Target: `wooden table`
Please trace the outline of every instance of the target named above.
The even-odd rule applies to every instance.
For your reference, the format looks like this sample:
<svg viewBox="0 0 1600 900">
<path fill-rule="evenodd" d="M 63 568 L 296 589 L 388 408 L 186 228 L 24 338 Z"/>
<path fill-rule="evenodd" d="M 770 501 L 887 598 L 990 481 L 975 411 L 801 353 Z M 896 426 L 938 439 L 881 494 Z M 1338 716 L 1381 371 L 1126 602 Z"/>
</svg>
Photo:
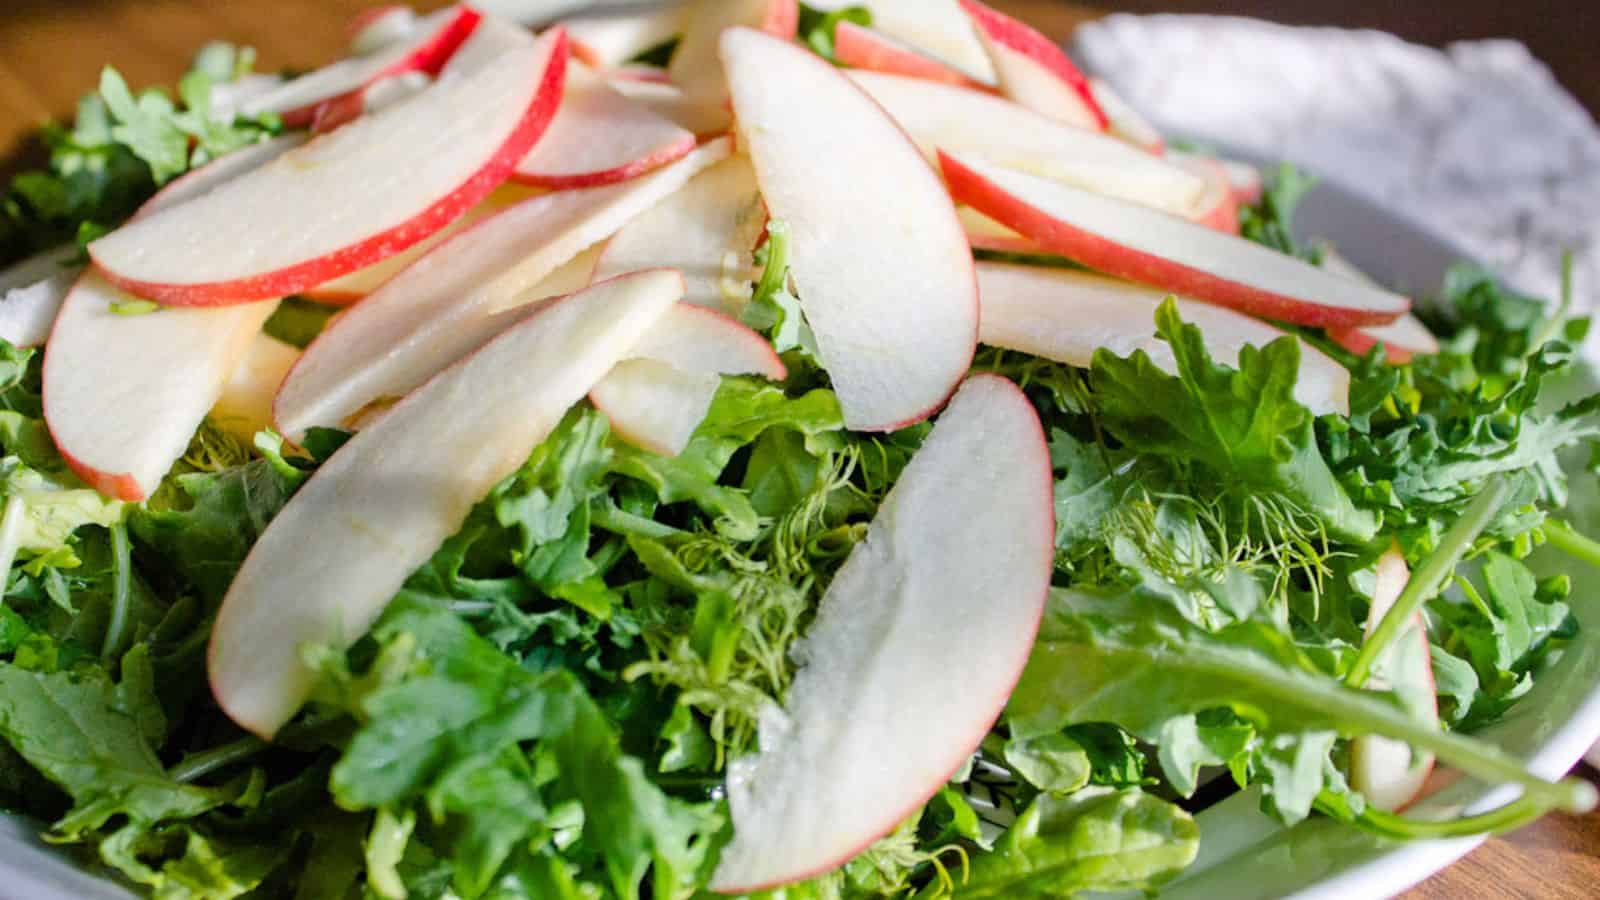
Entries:
<svg viewBox="0 0 1600 900">
<path fill-rule="evenodd" d="M 263 68 L 316 66 L 341 54 L 345 41 L 344 26 L 353 12 L 370 4 L 364 0 L 274 0 L 270 3 L 207 0 L 0 0 L 0 172 L 12 171 L 38 154 L 25 139 L 47 117 L 69 115 L 77 98 L 96 83 L 101 66 L 114 63 L 133 85 L 170 84 L 181 74 L 194 50 L 208 40 L 221 38 L 257 47 Z M 1407 896 L 1414 898 L 1579 898 L 1600 893 L 1600 815 L 1582 817 L 1554 816 L 1505 838 L 1494 839 L 1458 865 L 1428 881 Z M 1034 0 L 994 1 L 1063 39 L 1075 25 L 1104 11 L 1089 4 Z M 1318 4 L 1336 18 L 1351 7 L 1358 15 L 1349 23 L 1403 28 L 1408 4 Z M 1295 21 L 1306 21 L 1305 3 L 1227 2 L 1184 5 L 1267 13 L 1281 5 Z M 1513 8 L 1548 31 L 1553 19 L 1517 4 L 1484 4 L 1460 0 L 1464 8 Z M 1600 70 L 1590 64 L 1578 74 L 1591 100 L 1600 81 Z M 1587 23 L 1584 3 L 1561 5 L 1573 13 L 1575 23 Z M 1460 36 L 1468 32 L 1423 32 L 1423 39 Z M 1592 42 L 1568 41 L 1590 60 Z M 438 0 L 421 0 L 419 6 L 438 6 Z M 1454 14 L 1448 18 L 1459 28 L 1463 19 Z"/>
</svg>

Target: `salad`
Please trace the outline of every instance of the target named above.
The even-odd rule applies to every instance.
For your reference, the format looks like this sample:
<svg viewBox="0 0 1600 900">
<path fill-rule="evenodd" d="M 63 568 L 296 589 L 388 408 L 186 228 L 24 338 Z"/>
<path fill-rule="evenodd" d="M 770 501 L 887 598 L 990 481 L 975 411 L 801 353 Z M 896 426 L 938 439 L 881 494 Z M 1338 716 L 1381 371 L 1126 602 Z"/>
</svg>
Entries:
<svg viewBox="0 0 1600 900">
<path fill-rule="evenodd" d="M 1501 831 L 1597 800 L 1586 782 L 1542 780 L 1473 733 L 1511 710 L 1576 634 L 1567 578 L 1538 578 L 1526 560 L 1537 548 L 1600 564 L 1600 547 L 1567 523 L 1563 458 L 1600 438 L 1599 397 L 1555 402 L 1588 323 L 1571 315 L 1571 284 L 1554 304 L 1516 294 L 1469 265 L 1416 305 L 1290 228 L 1310 180 L 1285 166 L 1271 177 L 1166 138 L 1034 30 L 974 0 L 798 4 L 791 0 L 711 0 L 543 28 L 550 4 L 508 1 L 425 14 L 384 6 L 352 23 L 350 57 L 306 74 L 256 74 L 249 49 L 208 45 L 175 92 L 132 89 L 109 67 L 69 127 L 48 127 L 49 168 L 16 177 L 0 211 L 0 561 L 0 802 L 85 863 L 161 898 L 1038 897 L 1162 888 L 1194 862 L 1202 836 L 1193 812 L 1240 787 L 1285 826 L 1316 816 L 1401 841 Z M 1519 799 L 1483 815 L 1438 819 L 1406 808 L 1457 778 L 1520 787 Z"/>
</svg>

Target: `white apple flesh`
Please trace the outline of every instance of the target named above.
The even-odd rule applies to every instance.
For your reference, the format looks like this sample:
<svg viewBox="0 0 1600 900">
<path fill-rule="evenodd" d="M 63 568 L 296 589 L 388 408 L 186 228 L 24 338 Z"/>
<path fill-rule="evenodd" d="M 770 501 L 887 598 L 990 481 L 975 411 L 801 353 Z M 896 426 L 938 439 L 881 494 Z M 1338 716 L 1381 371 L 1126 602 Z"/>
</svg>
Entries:
<svg viewBox="0 0 1600 900">
<path fill-rule="evenodd" d="M 211 687 L 220 706 L 237 724 L 269 738 L 302 706 L 315 677 L 298 656 L 308 642 L 343 647 L 362 637 L 409 575 L 460 527 L 473 505 L 524 461 L 531 451 L 682 295 L 682 279 L 674 272 L 649 272 L 605 282 L 544 307 L 410 394 L 329 458 L 274 519 L 251 550 L 224 599 L 211 638 L 208 658 Z"/>
<path fill-rule="evenodd" d="M 630 99 L 696 135 L 698 139 L 705 140 L 728 133 L 732 123 L 731 111 L 725 102 L 701 102 L 691 97 L 676 85 L 650 80 L 642 80 L 613 73 L 609 81 L 611 87 Z"/>
<path fill-rule="evenodd" d="M 888 431 L 922 420 L 942 406 L 968 370 L 976 345 L 978 310 L 976 285 L 967 241 L 945 189 L 908 138 L 872 99 L 829 63 L 792 44 L 749 28 L 724 31 L 722 49 L 738 123 L 771 216 L 787 222 L 793 236 L 791 268 L 803 309 L 837 393 L 848 425 L 855 430 Z"/>
<path fill-rule="evenodd" d="M 973 22 L 993 65 L 1001 92 L 1020 104 L 1053 119 L 1075 126 L 1100 131 L 1107 130 L 1108 119 L 1097 103 L 1086 77 L 1054 42 L 1023 22 L 1005 15 L 975 0 L 961 0 L 961 6 Z"/>
<path fill-rule="evenodd" d="M 981 84 L 992 85 L 997 81 L 994 68 L 972 24 L 957 0 L 818 0 L 807 5 L 829 13 L 853 6 L 864 6 L 872 15 L 872 29 L 970 74 Z"/>
<path fill-rule="evenodd" d="M 729 156 L 731 143 L 724 139 L 698 149 L 683 159 L 645 177 L 604 187 L 544 194 L 488 217 L 435 248 L 340 317 L 312 343 L 281 389 L 274 414 L 280 432 L 297 443 L 312 426 L 341 427 L 372 403 L 400 397 L 496 332 L 493 315 L 535 299 L 530 293 L 560 267 L 685 185 L 694 175 Z"/>
<path fill-rule="evenodd" d="M 682 271 L 688 284 L 684 303 L 737 313 L 749 299 L 754 275 L 751 256 L 768 220 L 756 179 L 748 159 L 735 156 L 707 169 L 652 209 L 632 220 L 607 242 L 594 274 L 599 280 L 643 269 L 663 267 Z"/>
<path fill-rule="evenodd" d="M 556 29 L 529 46 L 508 51 L 495 64 L 459 78 L 445 78 L 411 100 L 316 139 L 188 203 L 135 221 L 89 245 L 92 258 L 109 279 L 131 293 L 172 305 L 223 305 L 300 292 L 400 252 L 448 224 L 502 183 L 545 130 L 559 102 L 567 57 L 564 34 Z"/>
<path fill-rule="evenodd" d="M 1043 254 L 1042 250 L 1033 242 L 969 207 L 958 207 L 957 212 L 972 248 L 1006 253 L 1029 254 Z"/>
<path fill-rule="evenodd" d="M 590 70 L 575 64 L 568 73 L 563 100 L 548 130 L 516 169 L 513 178 L 522 183 L 552 189 L 603 185 L 638 177 L 688 154 L 696 147 L 696 136 L 673 121 L 622 95 Z"/>
<path fill-rule="evenodd" d="M 408 6 L 392 4 L 372 7 L 357 14 L 347 26 L 350 53 L 354 56 L 367 56 L 394 45 L 413 36 L 419 26 L 419 16 Z"/>
<path fill-rule="evenodd" d="M 941 151 L 976 155 L 986 161 L 1187 217 L 1200 201 L 1207 186 L 1203 178 L 1113 137 L 1056 122 L 995 95 L 912 78 L 857 71 L 850 76 L 909 133 L 930 161 Z"/>
<path fill-rule="evenodd" d="M 1042 248 L 1108 274 L 1269 319 L 1318 327 L 1336 327 L 1386 323 L 1408 312 L 1411 303 L 1402 296 L 1344 278 L 1246 240 L 1132 204 L 988 163 L 975 157 L 941 152 L 941 164 L 954 197 L 1038 243 Z"/>
<path fill-rule="evenodd" d="M 728 86 L 719 52 L 719 40 L 726 29 L 740 26 L 758 29 L 786 41 L 794 38 L 798 29 L 799 11 L 796 0 L 696 0 L 688 10 L 681 39 L 669 63 L 668 72 L 673 82 L 694 102 L 707 105 L 724 106 L 728 98 Z"/>
<path fill-rule="evenodd" d="M 608 70 L 622 66 L 642 53 L 665 43 L 682 33 L 686 24 L 687 7 L 682 4 L 669 4 L 658 8 L 622 15 L 597 14 L 566 19 L 561 23 L 568 31 L 574 56 L 589 66 L 599 70 Z"/>
<path fill-rule="evenodd" d="M 1352 739 L 1350 753 L 1351 785 L 1378 809 L 1391 812 L 1402 809 L 1420 795 L 1434 767 L 1433 754 L 1417 754 L 1405 743 L 1374 735 L 1363 735 Z M 1425 622 L 1418 612 L 1386 654 L 1381 667 L 1398 677 L 1415 679 L 1416 693 L 1429 701 L 1416 711 L 1438 726 L 1435 683 Z M 1369 639 L 1407 584 L 1410 574 L 1399 548 L 1392 548 L 1379 559 L 1372 603 L 1366 625 L 1366 635 Z M 1367 686 L 1383 691 L 1391 685 L 1384 678 L 1372 677 Z"/>
<path fill-rule="evenodd" d="M 832 581 L 801 650 L 804 664 L 790 689 L 785 711 L 762 718 L 759 754 L 730 765 L 728 791 L 735 836 L 722 853 L 711 887 L 720 893 L 741 894 L 801 880 L 842 864 L 911 815 L 963 765 L 997 719 L 1022 669 L 1038 628 L 1053 567 L 1053 517 L 1050 461 L 1038 415 L 1018 388 L 997 376 L 976 376 L 960 389 L 879 510 L 866 535 Z M 979 667 L 949 665 L 957 657 L 984 660 Z"/>
<path fill-rule="evenodd" d="M 1415 356 L 1437 354 L 1441 348 L 1438 339 L 1424 323 L 1413 314 L 1409 313 L 1389 324 L 1359 328 L 1338 328 L 1329 330 L 1328 336 L 1349 351 L 1364 355 L 1380 343 L 1385 347 L 1385 359 L 1392 364 L 1410 363 Z M 1321 264 L 1324 269 L 1372 286 L 1378 283 L 1330 246 L 1323 247 Z"/>
<path fill-rule="evenodd" d="M 986 86 L 953 66 L 897 41 L 889 36 L 846 20 L 841 20 L 835 25 L 834 56 L 836 61 L 848 67 L 939 82 L 976 90 L 987 90 Z"/>
<path fill-rule="evenodd" d="M 977 266 L 982 304 L 981 340 L 984 344 L 1023 352 L 1086 369 L 1101 348 L 1123 357 L 1142 350 L 1165 372 L 1176 374 L 1176 362 L 1170 346 L 1156 334 L 1155 314 L 1168 293 L 1084 272 L 1007 264 L 980 262 Z M 1244 346 L 1262 347 L 1288 335 L 1273 326 L 1221 306 L 1174 298 L 1184 322 L 1200 327 L 1208 351 L 1219 362 L 1235 366 Z M 1300 369 L 1294 396 L 1315 415 L 1349 414 L 1349 370 L 1302 340 Z"/>
<path fill-rule="evenodd" d="M 257 433 L 271 427 L 273 401 L 279 387 L 301 352 L 298 348 L 259 331 L 251 340 L 242 358 L 223 388 L 208 416 L 213 423 L 248 445 Z"/>
<path fill-rule="evenodd" d="M 1206 182 L 1206 190 L 1185 218 L 1223 233 L 1237 235 L 1240 231 L 1238 198 L 1227 172 L 1218 159 L 1174 151 L 1169 151 L 1166 155 L 1167 160 L 1195 174 Z"/>
<path fill-rule="evenodd" d="M 1158 156 L 1166 152 L 1165 140 L 1158 129 L 1112 88 L 1110 84 L 1100 78 L 1090 77 L 1088 83 L 1091 94 L 1107 118 L 1108 131 L 1114 136 Z"/>
<path fill-rule="evenodd" d="M 65 297 L 81 273 L 82 267 L 73 263 L 82 251 L 74 244 L 69 244 L 27 258 L 0 273 L 0 338 L 18 348 L 29 348 L 43 345 Z"/>
</svg>

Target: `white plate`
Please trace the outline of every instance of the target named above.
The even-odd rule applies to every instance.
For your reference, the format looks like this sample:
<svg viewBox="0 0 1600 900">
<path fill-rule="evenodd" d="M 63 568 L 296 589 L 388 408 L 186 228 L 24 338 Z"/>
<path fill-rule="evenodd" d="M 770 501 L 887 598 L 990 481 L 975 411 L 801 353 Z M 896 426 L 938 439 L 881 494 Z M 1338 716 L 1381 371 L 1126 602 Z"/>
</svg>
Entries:
<svg viewBox="0 0 1600 900">
<path fill-rule="evenodd" d="M 1260 813 L 1253 792 L 1236 794 L 1200 814 L 1201 858 L 1162 896 L 1196 900 L 1292 897 L 1337 900 L 1394 896 L 1449 865 L 1481 843 L 1482 838 L 1397 844 L 1318 818 L 1286 830 Z M 1553 779 L 1569 771 L 1600 738 L 1600 605 L 1589 609 L 1580 597 L 1572 606 L 1583 628 L 1559 661 L 1503 721 L 1479 734 L 1524 760 L 1539 774 Z M 1425 294 L 1434 291 L 1448 265 L 1463 258 L 1447 238 L 1329 183 L 1309 195 L 1298 219 L 1301 234 L 1331 239 L 1346 258 L 1387 284 Z M 28 823 L 0 816 L 0 896 L 33 900 L 126 900 L 131 896 L 115 884 L 80 871 L 58 851 L 41 844 Z M 1510 800 L 1510 794 L 1463 783 L 1448 788 L 1411 811 L 1416 814 L 1465 809 L 1476 813 Z M 1600 487 L 1592 476 L 1573 478 L 1571 520 L 1583 531 L 1600 534 Z M 1591 351 L 1576 374 L 1559 388 L 1574 397 L 1600 390 L 1600 367 Z M 1540 560 L 1547 574 L 1569 569 L 1576 583 L 1583 584 L 1595 575 L 1551 555 Z"/>
</svg>

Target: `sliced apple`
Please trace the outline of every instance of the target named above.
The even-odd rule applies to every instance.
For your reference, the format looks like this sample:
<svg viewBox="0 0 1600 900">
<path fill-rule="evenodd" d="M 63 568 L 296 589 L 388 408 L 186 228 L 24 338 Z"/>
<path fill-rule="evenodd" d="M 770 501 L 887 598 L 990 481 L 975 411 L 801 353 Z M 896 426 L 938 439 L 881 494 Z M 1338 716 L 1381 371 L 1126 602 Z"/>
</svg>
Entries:
<svg viewBox="0 0 1600 900">
<path fill-rule="evenodd" d="M 479 25 L 483 16 L 470 6 L 460 5 L 443 10 L 418 22 L 398 41 L 382 48 L 372 55 L 350 58 L 286 82 L 271 91 L 249 99 L 241 105 L 240 112 L 249 117 L 274 112 L 290 127 L 309 127 L 322 104 L 353 97 L 358 99 L 364 91 L 384 79 L 409 71 L 435 75 Z"/>
<path fill-rule="evenodd" d="M 1029 238 L 1048 251 L 1118 277 L 1270 319 L 1319 327 L 1337 327 L 1385 323 L 1405 314 L 1411 305 L 1405 297 L 1352 281 L 1248 241 L 1132 204 L 998 166 L 969 156 L 941 153 L 941 164 L 954 197 Z"/>
<path fill-rule="evenodd" d="M 963 206 L 956 209 L 972 249 L 1007 253 L 1030 254 L 1043 254 L 1042 250 L 1033 242 L 969 207 Z"/>
<path fill-rule="evenodd" d="M 723 62 L 719 57 L 719 40 L 724 30 L 737 26 L 757 28 L 783 40 L 794 39 L 798 28 L 799 12 L 796 0 L 697 0 L 688 9 L 681 40 L 670 61 L 668 71 L 674 83 L 693 101 L 700 104 L 723 106 L 729 97 Z"/>
<path fill-rule="evenodd" d="M 267 141 L 242 148 L 208 163 L 170 182 L 157 192 L 137 210 L 131 220 L 138 221 L 161 211 L 171 209 L 194 200 L 230 181 L 256 170 L 305 143 L 306 137 L 301 134 L 287 134 Z"/>
<path fill-rule="evenodd" d="M 535 299 L 528 295 L 560 267 L 684 185 L 691 177 L 729 156 L 731 143 L 724 139 L 698 149 L 685 158 L 643 178 L 604 187 L 541 195 L 489 217 L 435 248 L 340 317 L 312 343 L 281 389 L 274 414 L 280 432 L 297 443 L 310 426 L 340 427 L 369 404 L 402 396 L 498 331 L 492 316 Z"/>
<path fill-rule="evenodd" d="M 596 267 L 595 278 L 602 279 L 650 268 L 674 268 L 684 273 L 688 286 L 684 303 L 737 313 L 749 299 L 753 277 L 751 253 L 764 230 L 767 217 L 753 169 L 744 157 L 732 157 L 702 172 L 678 191 L 622 228 L 606 245 Z"/>
<path fill-rule="evenodd" d="M 1375 735 L 1362 735 L 1351 740 L 1350 761 L 1352 786 L 1377 808 L 1389 812 L 1403 808 L 1420 795 L 1434 767 L 1434 755 L 1414 752 L 1406 743 Z M 1410 679 L 1412 689 L 1402 695 L 1415 697 L 1413 712 L 1438 726 L 1437 695 L 1425 622 L 1419 611 L 1387 652 L 1381 667 L 1390 677 Z M 1379 559 L 1375 586 L 1365 632 L 1368 640 L 1403 591 L 1411 575 L 1399 548 L 1393 547 Z M 1376 690 L 1388 690 L 1392 682 L 1374 675 L 1367 685 Z"/>
<path fill-rule="evenodd" d="M 1030 26 L 975 0 L 959 0 L 974 24 L 993 65 L 1001 92 L 1022 105 L 1053 119 L 1076 126 L 1104 132 L 1110 122 L 1096 101 L 1087 79 L 1059 46 Z"/>
<path fill-rule="evenodd" d="M 347 95 L 319 106 L 314 115 L 310 127 L 312 134 L 326 134 L 362 116 L 374 113 L 417 95 L 431 85 L 433 79 L 421 72 L 409 71 L 382 79 L 360 93 Z"/>
<path fill-rule="evenodd" d="M 1260 171 L 1257 167 L 1249 163 L 1224 158 L 1217 160 L 1226 173 L 1230 184 L 1233 188 L 1237 202 L 1241 205 L 1254 205 L 1261 201 L 1264 190 L 1264 180 Z"/>
<path fill-rule="evenodd" d="M 351 55 L 367 56 L 411 38 L 419 27 L 419 16 L 408 6 L 390 4 L 372 7 L 357 14 L 347 27 Z"/>
<path fill-rule="evenodd" d="M 297 293 L 382 260 L 426 238 L 488 195 L 529 151 L 553 117 L 564 82 L 566 54 L 564 34 L 557 28 L 531 45 L 506 52 L 496 64 L 466 76 L 443 79 L 415 98 L 321 137 L 182 206 L 142 218 L 89 245 L 92 258 L 109 279 L 131 293 L 172 305 L 221 305 Z"/>
<path fill-rule="evenodd" d="M 0 338 L 18 348 L 29 348 L 43 345 L 65 297 L 81 273 L 82 267 L 73 263 L 81 251 L 74 243 L 31 256 L 0 273 Z"/>
<path fill-rule="evenodd" d="M 784 710 L 761 721 L 760 753 L 731 764 L 727 784 L 735 836 L 722 853 L 711 889 L 728 894 L 752 892 L 820 874 L 846 861 L 911 815 L 967 761 L 998 717 L 1023 667 L 1041 618 L 1054 562 L 1050 461 L 1039 419 L 1029 401 L 1012 383 L 996 376 L 975 376 L 958 392 L 879 510 L 868 532 L 835 577 L 805 640 L 805 664 L 794 679 Z M 985 661 L 981 666 L 951 666 L 957 656 Z"/>
<path fill-rule="evenodd" d="M 913 138 L 931 161 L 939 150 L 974 154 L 988 161 L 1183 216 L 1195 209 L 1207 187 L 1205 180 L 1162 159 L 1109 136 L 1061 124 L 994 95 L 918 79 L 856 71 L 849 76 L 873 97 Z"/>
<path fill-rule="evenodd" d="M 525 461 L 529 453 L 682 295 L 682 279 L 673 272 L 648 272 L 602 283 L 541 309 L 413 392 L 331 457 L 271 522 L 235 577 L 217 617 L 209 649 L 210 682 L 219 705 L 237 724 L 270 738 L 302 705 L 315 677 L 299 656 L 307 642 L 344 647 L 361 637 L 410 574 L 459 528 L 472 507 L 498 482 Z"/>
<path fill-rule="evenodd" d="M 737 118 L 771 216 L 786 221 L 793 233 L 792 270 L 803 309 L 839 397 L 847 424 L 855 430 L 892 430 L 928 417 L 944 403 L 969 367 L 976 342 L 978 312 L 976 287 L 967 240 L 942 184 L 906 136 L 872 99 L 829 63 L 793 44 L 752 29 L 741 28 L 725 31 L 721 45 Z"/>
<path fill-rule="evenodd" d="M 873 29 L 972 75 L 980 84 L 993 85 L 997 79 L 994 68 L 970 21 L 956 0 L 817 0 L 808 4 L 814 8 L 831 12 L 853 6 L 864 6 L 871 13 Z"/>
<path fill-rule="evenodd" d="M 614 183 L 639 176 L 685 156 L 697 146 L 695 134 L 611 88 L 605 80 L 579 65 L 570 70 L 562 103 L 547 132 L 517 167 L 513 177 L 523 183 L 546 188 L 584 187 Z"/>
<path fill-rule="evenodd" d="M 599 14 L 570 18 L 562 23 L 569 33 L 574 57 L 597 70 L 609 70 L 622 66 L 642 53 L 659 46 L 681 34 L 686 27 L 688 7 L 683 4 L 670 4 L 656 8 L 624 15 Z"/>
<path fill-rule="evenodd" d="M 1089 77 L 1088 83 L 1091 94 L 1107 118 L 1108 131 L 1114 136 L 1154 154 L 1161 155 L 1166 151 L 1165 141 L 1158 129 L 1112 88 L 1110 84 L 1099 78 Z"/>
<path fill-rule="evenodd" d="M 758 375 L 781 381 L 788 373 L 768 340 L 733 319 L 713 311 L 679 303 L 633 351 L 633 358 L 620 364 L 590 391 L 592 405 L 607 415 L 614 433 L 625 441 L 658 455 L 675 456 L 681 453 L 707 414 L 724 375 Z"/>
<path fill-rule="evenodd" d="M 731 111 L 725 103 L 702 103 L 690 97 L 675 85 L 660 82 L 635 80 L 624 77 L 613 77 L 608 81 L 613 89 L 679 125 L 703 140 L 728 133 L 732 125 Z"/>
<path fill-rule="evenodd" d="M 298 348 L 259 331 L 252 339 L 242 358 L 223 388 L 208 416 L 212 422 L 248 444 L 258 432 L 271 427 L 273 401 L 279 387 L 301 352 Z"/>
<path fill-rule="evenodd" d="M 958 69 L 870 28 L 857 25 L 847 20 L 841 20 L 836 25 L 834 39 L 834 56 L 837 62 L 849 67 L 945 83 L 977 90 L 986 90 L 986 86 Z"/>
<path fill-rule="evenodd" d="M 1397 365 L 1411 362 L 1416 356 L 1437 354 L 1441 348 L 1438 339 L 1425 324 L 1413 314 L 1409 313 L 1389 324 L 1356 328 L 1336 328 L 1328 330 L 1328 337 L 1351 352 L 1364 355 L 1380 343 L 1384 346 L 1386 361 Z M 1330 246 L 1322 248 L 1321 266 L 1326 270 L 1369 285 L 1378 283 Z"/>
<path fill-rule="evenodd" d="M 1089 367 L 1096 350 L 1103 348 L 1123 357 L 1144 350 L 1163 371 L 1176 373 L 1176 362 L 1170 346 L 1156 334 L 1154 314 L 1168 293 L 1084 272 L 984 262 L 977 265 L 982 305 L 981 341 L 989 345 L 1023 352 L 1081 368 Z M 1286 332 L 1226 308 L 1175 297 L 1183 321 L 1200 327 L 1209 353 L 1220 362 L 1236 366 L 1240 351 L 1247 345 L 1261 347 L 1286 336 Z M 1350 374 L 1341 364 L 1302 341 L 1300 370 L 1294 396 L 1315 415 L 1348 414 Z"/>
<path fill-rule="evenodd" d="M 1227 234 L 1237 235 L 1240 229 L 1238 200 L 1227 171 L 1218 160 L 1208 157 L 1174 151 L 1169 151 L 1165 157 L 1173 163 L 1192 172 L 1206 181 L 1207 187 L 1200 199 L 1186 217 L 1199 224 Z"/>
<path fill-rule="evenodd" d="M 643 64 L 626 64 L 605 70 L 605 75 L 607 79 L 618 81 L 635 81 L 666 85 L 671 85 L 671 80 L 665 68 Z"/>
</svg>

